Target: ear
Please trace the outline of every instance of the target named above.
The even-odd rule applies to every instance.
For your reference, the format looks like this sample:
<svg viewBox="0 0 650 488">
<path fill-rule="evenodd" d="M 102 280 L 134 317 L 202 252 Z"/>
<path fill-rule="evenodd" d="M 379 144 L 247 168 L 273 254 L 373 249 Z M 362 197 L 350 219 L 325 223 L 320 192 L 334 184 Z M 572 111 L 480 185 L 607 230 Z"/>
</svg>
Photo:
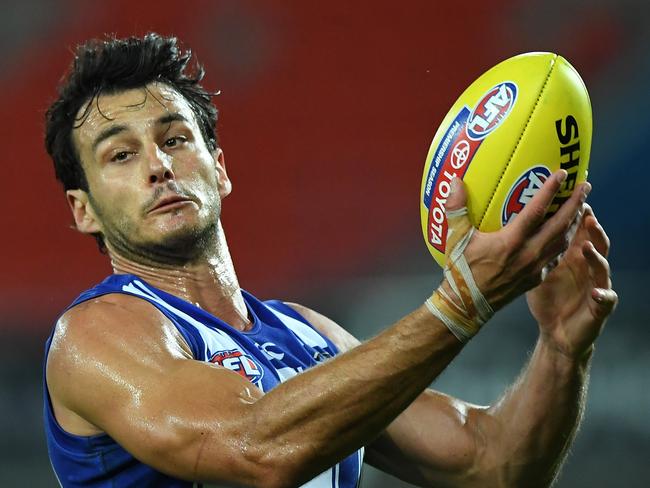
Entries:
<svg viewBox="0 0 650 488">
<path fill-rule="evenodd" d="M 218 189 L 221 200 L 231 193 L 232 189 L 232 184 L 226 172 L 225 157 L 223 152 L 219 147 L 213 152 L 213 156 L 217 173 Z"/>
<path fill-rule="evenodd" d="M 66 197 L 75 221 L 76 229 L 83 233 L 92 234 L 102 232 L 95 212 L 89 200 L 87 192 L 79 189 L 66 191 Z"/>
</svg>

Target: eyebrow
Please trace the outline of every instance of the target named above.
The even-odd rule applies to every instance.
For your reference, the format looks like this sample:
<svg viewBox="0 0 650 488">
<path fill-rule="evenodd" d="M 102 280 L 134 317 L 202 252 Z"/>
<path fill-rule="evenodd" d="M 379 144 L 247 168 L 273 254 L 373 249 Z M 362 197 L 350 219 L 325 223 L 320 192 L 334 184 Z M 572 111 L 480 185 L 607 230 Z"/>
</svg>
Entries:
<svg viewBox="0 0 650 488">
<path fill-rule="evenodd" d="M 92 151 L 95 152 L 97 146 L 103 142 L 103 141 L 120 133 L 128 130 L 128 127 L 125 125 L 119 124 L 121 125 L 115 125 L 107 128 L 101 131 L 95 139 L 92 145 Z"/>
<path fill-rule="evenodd" d="M 175 121 L 186 122 L 188 122 L 187 118 L 182 115 L 182 114 L 175 112 L 171 112 L 159 118 L 156 122 L 158 124 L 169 124 Z"/>
<path fill-rule="evenodd" d="M 122 124 L 114 125 L 102 130 L 94 140 L 92 146 L 93 153 L 101 143 L 109 138 L 126 131 L 130 128 L 126 125 Z M 176 112 L 171 112 L 162 116 L 156 120 L 156 125 L 161 125 L 170 124 L 175 121 L 184 122 L 188 122 L 187 118 L 181 114 Z"/>
</svg>

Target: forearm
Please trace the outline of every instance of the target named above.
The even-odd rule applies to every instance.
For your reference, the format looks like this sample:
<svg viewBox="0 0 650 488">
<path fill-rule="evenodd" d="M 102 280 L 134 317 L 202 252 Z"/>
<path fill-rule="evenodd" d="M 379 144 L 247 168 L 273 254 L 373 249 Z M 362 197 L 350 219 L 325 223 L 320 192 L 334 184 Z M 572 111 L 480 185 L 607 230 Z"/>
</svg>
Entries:
<svg viewBox="0 0 650 488">
<path fill-rule="evenodd" d="M 578 359 L 569 357 L 540 338 L 534 351 L 529 364 L 520 378 L 504 395 L 500 401 L 483 415 L 478 417 L 478 431 L 484 434 L 483 442 L 485 447 L 480 463 L 480 473 L 495 486 L 549 486 L 557 474 L 570 444 L 575 436 L 583 411 L 588 380 L 589 353 Z"/>
<path fill-rule="evenodd" d="M 313 477 L 374 438 L 421 393 L 455 356 L 461 348 L 459 341 L 423 306 L 375 338 L 319 366 L 309 370 L 278 386 L 251 405 L 246 412 L 246 442 L 262 453 L 270 472 L 279 472 L 288 479 L 288 484 L 299 484 Z"/>
</svg>

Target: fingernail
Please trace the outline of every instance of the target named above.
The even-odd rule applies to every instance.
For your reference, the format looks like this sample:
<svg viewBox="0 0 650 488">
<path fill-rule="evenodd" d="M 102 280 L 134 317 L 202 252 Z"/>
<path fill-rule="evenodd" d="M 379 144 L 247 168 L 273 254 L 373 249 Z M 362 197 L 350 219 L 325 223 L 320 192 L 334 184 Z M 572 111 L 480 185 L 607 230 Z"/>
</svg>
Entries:
<svg viewBox="0 0 650 488">
<path fill-rule="evenodd" d="M 594 289 L 592 294 L 593 298 L 596 302 L 601 303 L 604 299 L 604 294 L 602 290 L 597 288 L 595 289 Z"/>
<path fill-rule="evenodd" d="M 451 185 L 450 183 L 451 188 L 451 192 L 452 194 L 458 191 L 460 183 L 459 184 L 458 177 L 453 177 L 451 180 Z"/>
<path fill-rule="evenodd" d="M 562 169 L 559 173 L 557 177 L 557 181 L 560 183 L 562 183 L 566 180 L 568 175 L 567 171 Z"/>
<path fill-rule="evenodd" d="M 589 182 L 586 182 L 584 186 L 583 187 L 583 191 L 586 197 L 591 192 L 592 186 Z"/>
</svg>

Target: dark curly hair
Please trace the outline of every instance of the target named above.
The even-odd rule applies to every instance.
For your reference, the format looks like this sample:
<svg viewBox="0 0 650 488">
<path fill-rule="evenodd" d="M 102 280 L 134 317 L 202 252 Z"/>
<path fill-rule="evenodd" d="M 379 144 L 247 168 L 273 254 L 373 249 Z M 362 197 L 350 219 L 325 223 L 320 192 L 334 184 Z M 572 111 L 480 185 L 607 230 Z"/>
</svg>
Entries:
<svg viewBox="0 0 650 488">
<path fill-rule="evenodd" d="M 205 73 L 203 67 L 196 62 L 188 68 L 192 55 L 191 50 L 183 50 L 175 37 L 164 37 L 155 33 L 150 33 L 141 38 L 131 37 L 123 39 L 108 37 L 104 40 L 93 39 L 77 47 L 73 61 L 58 90 L 58 97 L 46 112 L 45 147 L 54 163 L 56 178 L 62 183 L 64 190 L 79 189 L 89 192 L 88 183 L 72 135 L 73 129 L 82 125 L 99 94 L 113 94 L 133 88 L 143 87 L 152 82 L 161 82 L 171 87 L 185 98 L 195 115 L 207 147 L 212 151 L 218 147 L 216 128 L 218 113 L 212 102 L 213 93 L 207 91 L 200 85 Z M 104 249 L 102 236 L 96 235 L 100 249 Z"/>
</svg>

